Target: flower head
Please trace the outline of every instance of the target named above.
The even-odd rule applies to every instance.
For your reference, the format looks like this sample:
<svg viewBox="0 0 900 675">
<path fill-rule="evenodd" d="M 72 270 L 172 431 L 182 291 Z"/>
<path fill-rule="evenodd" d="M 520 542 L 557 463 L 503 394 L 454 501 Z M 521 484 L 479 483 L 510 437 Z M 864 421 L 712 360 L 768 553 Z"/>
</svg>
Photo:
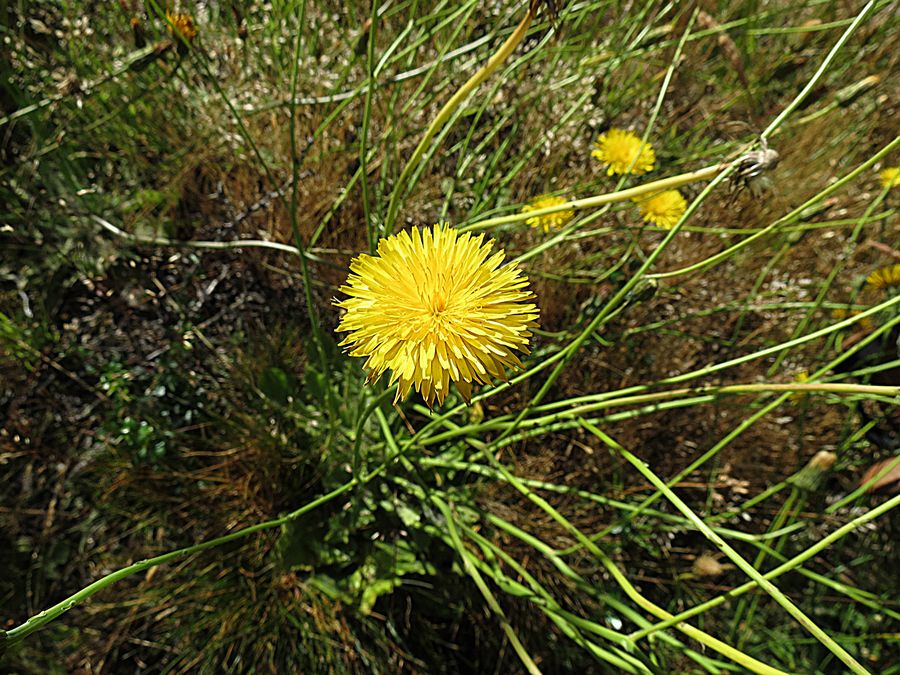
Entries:
<svg viewBox="0 0 900 675">
<path fill-rule="evenodd" d="M 881 183 L 883 188 L 891 188 L 900 185 L 900 167 L 889 167 L 880 172 Z"/>
<path fill-rule="evenodd" d="M 807 369 L 803 369 L 796 374 L 795 382 L 801 384 L 805 384 L 809 382 L 809 373 Z M 793 400 L 797 400 L 805 398 L 805 393 L 802 391 L 795 391 L 789 396 Z"/>
<path fill-rule="evenodd" d="M 349 298 L 335 303 L 346 311 L 337 330 L 349 333 L 341 343 L 351 355 L 365 357 L 370 382 L 390 370 L 390 383 L 399 382 L 397 399 L 405 398 L 413 385 L 430 407 L 444 402 L 451 380 L 468 403 L 473 383 L 489 383 L 493 377 L 505 379 L 505 368 L 523 366 L 513 350 L 528 354 L 529 328 L 537 325 L 538 309 L 530 300 L 535 296 L 527 289 L 527 279 L 515 265 L 502 265 L 504 251 L 491 252 L 494 242 L 481 235 L 461 234 L 444 224 L 428 228 L 414 228 L 381 240 L 376 256 L 361 254 L 351 262 L 348 283 L 340 288 Z"/>
<path fill-rule="evenodd" d="M 618 129 L 612 129 L 597 138 L 592 155 L 608 166 L 607 175 L 630 173 L 636 175 L 641 175 L 650 171 L 654 168 L 655 154 L 650 144 L 642 142 L 633 132 Z"/>
<path fill-rule="evenodd" d="M 198 34 L 198 30 L 194 21 L 191 15 L 186 13 L 174 13 L 166 10 L 166 19 L 169 25 L 168 28 L 170 33 L 174 36 L 179 34 L 186 42 L 192 42 Z"/>
<path fill-rule="evenodd" d="M 859 315 L 862 311 L 858 310 L 848 310 L 841 308 L 834 308 L 831 313 L 832 318 L 840 320 Z M 875 326 L 874 322 L 868 317 L 866 317 L 858 321 L 858 326 L 868 331 L 874 330 Z"/>
<path fill-rule="evenodd" d="M 636 199 L 641 215 L 646 222 L 651 222 L 664 229 L 670 229 L 675 226 L 683 215 L 687 207 L 686 201 L 677 190 L 667 190 L 645 199 Z"/>
<path fill-rule="evenodd" d="M 544 215 L 531 217 L 526 220 L 527 224 L 534 228 L 542 228 L 544 232 L 548 232 L 552 229 L 559 229 L 574 217 L 574 210 L 567 209 Z M 560 205 L 566 203 L 567 200 L 561 197 L 547 196 L 542 196 L 534 200 L 529 204 L 522 208 L 522 213 L 526 213 L 537 210 Z"/>
<path fill-rule="evenodd" d="M 869 287 L 880 290 L 891 286 L 900 285 L 900 264 L 889 266 L 876 270 L 867 276 L 866 282 Z"/>
</svg>

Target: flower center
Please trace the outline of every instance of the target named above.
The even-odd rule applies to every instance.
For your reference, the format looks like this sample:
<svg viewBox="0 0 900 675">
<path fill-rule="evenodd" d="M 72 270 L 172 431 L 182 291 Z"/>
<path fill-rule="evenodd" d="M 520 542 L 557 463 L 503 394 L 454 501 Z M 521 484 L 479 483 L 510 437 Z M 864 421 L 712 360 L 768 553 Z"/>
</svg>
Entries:
<svg viewBox="0 0 900 675">
<path fill-rule="evenodd" d="M 432 316 L 437 317 L 445 311 L 447 307 L 447 300 L 444 294 L 439 290 L 434 292 L 431 299 L 429 308 Z"/>
</svg>

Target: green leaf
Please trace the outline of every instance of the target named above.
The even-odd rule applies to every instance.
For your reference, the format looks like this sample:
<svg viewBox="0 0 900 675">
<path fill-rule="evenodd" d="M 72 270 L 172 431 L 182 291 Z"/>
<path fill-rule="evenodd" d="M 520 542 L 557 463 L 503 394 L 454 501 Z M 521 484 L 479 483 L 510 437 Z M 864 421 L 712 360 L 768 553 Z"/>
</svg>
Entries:
<svg viewBox="0 0 900 675">
<path fill-rule="evenodd" d="M 273 401 L 283 406 L 287 404 L 290 398 L 294 393 L 289 376 L 281 369 L 274 366 L 263 371 L 260 380 L 259 387 L 263 394 Z"/>
</svg>

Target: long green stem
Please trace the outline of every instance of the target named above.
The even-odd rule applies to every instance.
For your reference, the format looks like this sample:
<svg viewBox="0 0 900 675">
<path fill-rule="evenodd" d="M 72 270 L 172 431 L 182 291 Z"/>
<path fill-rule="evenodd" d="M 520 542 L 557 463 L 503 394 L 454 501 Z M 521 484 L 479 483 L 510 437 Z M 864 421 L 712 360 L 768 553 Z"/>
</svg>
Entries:
<svg viewBox="0 0 900 675">
<path fill-rule="evenodd" d="M 322 373 L 328 373 L 328 358 L 318 310 L 312 295 L 312 283 L 308 260 L 305 254 L 306 245 L 300 230 L 297 209 L 298 186 L 300 159 L 297 149 L 296 128 L 296 96 L 299 80 L 300 49 L 302 42 L 306 4 L 306 0 L 302 0 L 300 4 L 299 24 L 293 50 L 291 82 L 291 101 L 289 107 L 289 125 L 291 161 L 291 195 L 289 208 L 292 235 L 298 253 L 304 293 L 314 346 Z M 325 398 L 333 419 L 337 417 L 334 390 L 330 387 L 325 388 Z M 243 124 L 235 111 L 235 115 L 239 123 Z"/>
<path fill-rule="evenodd" d="M 454 547 L 462 560 L 465 571 L 473 580 L 492 611 L 497 617 L 514 650 L 517 654 L 530 675 L 540 675 L 541 672 L 522 644 L 493 594 L 485 583 L 472 559 L 472 555 L 466 548 L 456 530 L 455 519 L 447 504 L 437 496 L 431 494 L 431 500 L 442 514 L 450 537 Z"/>
<path fill-rule="evenodd" d="M 257 532 L 277 527 L 290 522 L 345 493 L 358 484 L 373 477 L 382 471 L 384 467 L 380 467 L 363 479 L 354 479 L 282 517 L 250 526 L 233 533 L 151 558 L 143 560 L 109 574 L 99 579 L 53 606 L 32 617 L 6 633 L 7 641 L 10 645 L 19 642 L 71 609 L 77 604 L 118 581 L 134 574 L 172 561 L 179 558 L 219 546 Z"/>
<path fill-rule="evenodd" d="M 535 6 L 530 6 L 525 16 L 514 31 L 499 49 L 490 58 L 487 63 L 472 76 L 445 104 L 431 123 L 402 171 L 393 188 L 385 221 L 385 233 L 389 235 L 393 232 L 400 201 L 408 187 L 407 183 L 429 146 L 432 140 L 463 101 L 490 75 L 506 60 L 526 35 L 535 15 Z"/>
<path fill-rule="evenodd" d="M 838 644 L 822 629 L 810 619 L 773 584 L 755 569 L 701 519 L 643 462 L 600 429 L 585 421 L 584 427 L 608 446 L 616 451 L 631 464 L 689 520 L 706 537 L 727 555 L 729 559 L 763 589 L 781 606 L 857 675 L 867 675 L 868 671 Z"/>
<path fill-rule="evenodd" d="M 674 176 L 646 183 L 622 190 L 569 201 L 556 205 L 523 213 L 517 213 L 485 219 L 460 228 L 461 231 L 481 230 L 500 225 L 523 221 L 529 219 L 568 210 L 585 210 L 613 203 L 631 200 L 644 195 L 676 188 L 688 184 L 711 179 L 726 168 L 728 164 L 718 164 Z"/>
<path fill-rule="evenodd" d="M 870 0 L 859 13 L 834 45 L 817 70 L 801 91 L 792 101 L 768 126 L 760 136 L 764 139 L 775 132 L 784 122 L 802 103 L 814 89 L 851 35 L 859 26 L 875 5 L 875 0 Z"/>
<path fill-rule="evenodd" d="M 375 88 L 375 50 L 376 32 L 379 16 L 378 12 L 379 0 L 373 0 L 370 19 L 367 50 L 367 84 L 363 115 L 362 128 L 360 132 L 360 146 L 359 155 L 361 179 L 363 208 L 370 252 L 375 253 L 377 237 L 370 209 L 370 191 L 368 180 L 367 162 L 368 158 L 367 147 L 372 105 L 372 99 Z"/>
<path fill-rule="evenodd" d="M 484 443 L 472 442 L 480 447 L 483 456 L 503 477 L 512 486 L 530 501 L 539 507 L 568 532 L 606 568 L 629 597 L 643 608 L 658 618 L 671 619 L 671 614 L 642 596 L 631 584 L 609 557 L 590 539 L 545 500 L 531 490 L 516 476 L 497 460 Z M 710 635 L 688 624 L 680 623 L 676 628 L 695 640 L 740 664 L 751 671 L 768 675 L 775 675 L 783 672 L 759 661 Z"/>
<path fill-rule="evenodd" d="M 703 270 L 730 258 L 738 251 L 748 246 L 755 241 L 783 227 L 801 219 L 803 215 L 810 207 L 814 206 L 838 190 L 875 165 L 900 145 L 900 136 L 897 136 L 883 148 L 852 171 L 823 190 L 789 213 L 773 222 L 769 225 L 721 252 L 694 264 L 671 271 L 651 274 L 649 278 L 661 279 L 679 276 Z"/>
<path fill-rule="evenodd" d="M 762 576 L 766 580 L 774 579 L 788 572 L 797 570 L 800 565 L 824 550 L 843 537 L 900 505 L 900 494 L 850 521 L 805 550 Z M 667 620 L 631 634 L 631 638 L 638 639 L 672 626 L 678 622 L 696 616 L 759 587 L 756 581 L 750 581 L 724 594 L 678 614 Z"/>
</svg>

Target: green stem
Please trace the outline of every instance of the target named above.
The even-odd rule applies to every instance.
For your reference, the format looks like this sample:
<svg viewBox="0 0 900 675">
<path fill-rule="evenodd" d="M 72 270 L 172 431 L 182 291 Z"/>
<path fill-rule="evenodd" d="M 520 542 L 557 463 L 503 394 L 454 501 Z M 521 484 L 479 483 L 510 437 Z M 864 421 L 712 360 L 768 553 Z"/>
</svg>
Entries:
<svg viewBox="0 0 900 675">
<path fill-rule="evenodd" d="M 847 523 L 796 556 L 763 575 L 762 578 L 768 580 L 774 579 L 787 572 L 796 570 L 803 563 L 829 547 L 841 538 L 900 505 L 900 494 Z M 679 622 L 705 612 L 759 587 L 756 581 L 750 581 L 726 593 L 678 614 L 667 620 L 631 634 L 631 637 L 637 640 L 657 631 L 665 629 L 675 625 Z"/>
<path fill-rule="evenodd" d="M 291 161 L 291 197 L 289 207 L 291 227 L 294 243 L 298 253 L 303 283 L 303 290 L 314 344 L 322 374 L 329 373 L 328 359 L 317 307 L 312 296 L 309 262 L 305 253 L 305 245 L 300 230 L 297 212 L 297 200 L 300 160 L 298 156 L 296 138 L 296 95 L 299 79 L 300 48 L 302 40 L 306 4 L 306 0 L 301 0 L 299 18 L 300 22 L 294 44 L 291 83 L 291 101 L 289 107 L 289 126 Z M 337 418 L 337 406 L 333 390 L 330 386 L 325 389 L 325 397 L 333 419 Z M 236 110 L 232 110 L 238 122 L 243 129 L 243 123 Z M 226 103 L 233 108 L 226 96 Z"/>
<path fill-rule="evenodd" d="M 403 169 L 392 191 L 385 223 L 385 231 L 388 235 L 393 232 L 397 214 L 402 196 L 409 187 L 407 183 L 426 151 L 431 141 L 463 101 L 490 75 L 506 60 L 526 35 L 535 14 L 535 8 L 530 6 L 525 16 L 515 30 L 499 49 L 490 58 L 487 63 L 472 76 L 445 104 L 426 130 L 426 132 Z"/>
<path fill-rule="evenodd" d="M 359 483 L 367 481 L 383 470 L 383 465 L 363 479 L 354 479 L 288 514 L 276 519 L 253 525 L 233 533 L 151 558 L 143 560 L 109 574 L 99 579 L 53 606 L 32 617 L 6 633 L 9 646 L 19 642 L 71 609 L 77 604 L 114 583 L 131 575 L 185 556 L 218 546 L 260 531 L 278 527 L 296 519 L 348 491 Z"/>
<path fill-rule="evenodd" d="M 522 213 L 517 213 L 485 219 L 458 229 L 462 231 L 481 230 L 500 225 L 522 221 L 567 210 L 581 210 L 599 207 L 607 204 L 630 200 L 648 194 L 676 188 L 687 184 L 711 179 L 726 168 L 728 164 L 719 164 L 670 177 L 646 183 L 626 189 L 580 199 L 571 200 L 564 203 Z"/>
<path fill-rule="evenodd" d="M 841 49 L 875 5 L 875 0 L 870 0 L 844 32 L 832 48 L 810 80 L 795 98 L 770 124 L 761 134 L 761 138 L 765 139 L 775 131 L 802 103 L 813 90 Z"/>
<path fill-rule="evenodd" d="M 833 264 L 816 297 L 812 306 L 793 330 L 792 338 L 801 335 L 811 323 L 818 312 L 836 278 L 841 274 L 849 261 L 856 251 L 856 245 L 867 220 L 888 194 L 891 187 L 887 186 L 879 194 L 869 205 L 856 224 L 853 231 L 845 244 L 840 258 Z M 784 351 L 778 355 L 767 371 L 767 376 L 771 376 L 779 370 L 784 360 L 788 355 L 789 351 Z"/>
<path fill-rule="evenodd" d="M 503 477 L 512 486 L 530 501 L 539 507 L 568 532 L 599 561 L 604 565 L 626 594 L 646 611 L 659 618 L 669 619 L 672 615 L 662 608 L 643 597 L 631 584 L 625 576 L 612 561 L 597 545 L 545 500 L 533 492 L 516 476 L 497 460 L 486 444 L 473 441 L 472 444 L 479 446 L 483 456 Z M 769 675 L 784 674 L 783 672 L 759 661 L 689 624 L 679 623 L 676 628 L 707 647 L 720 653 L 753 672 Z"/>
<path fill-rule="evenodd" d="M 472 555 L 464 545 L 456 529 L 454 518 L 447 504 L 435 495 L 430 495 L 431 500 L 442 514 L 454 547 L 462 560 L 465 571 L 473 580 L 490 608 L 498 618 L 507 637 L 528 672 L 532 675 L 540 675 L 541 672 L 525 649 L 506 617 L 501 607 L 481 576 L 472 560 Z"/>
<path fill-rule="evenodd" d="M 783 226 L 799 220 L 807 210 L 838 190 L 876 164 L 900 145 L 900 136 L 897 136 L 883 148 L 852 171 L 789 213 L 773 222 L 769 225 L 721 252 L 694 264 L 675 270 L 648 275 L 649 278 L 659 279 L 680 276 L 705 269 L 729 258 L 738 251 Z"/>
<path fill-rule="evenodd" d="M 727 555 L 729 559 L 755 582 L 804 627 L 857 675 L 868 675 L 868 671 L 838 644 L 822 629 L 810 619 L 773 584 L 756 570 L 702 520 L 643 462 L 601 430 L 588 422 L 583 422 L 584 427 L 608 446 L 616 451 L 631 464 L 688 519 L 708 539 Z"/>
<path fill-rule="evenodd" d="M 377 237 L 370 211 L 370 191 L 368 183 L 367 168 L 368 155 L 367 146 L 373 94 L 375 89 L 375 48 L 376 28 L 378 21 L 379 0 L 373 0 L 370 20 L 367 51 L 367 86 L 363 113 L 362 128 L 360 134 L 360 144 L 359 157 L 361 174 L 362 200 L 370 253 L 375 253 Z"/>
</svg>

